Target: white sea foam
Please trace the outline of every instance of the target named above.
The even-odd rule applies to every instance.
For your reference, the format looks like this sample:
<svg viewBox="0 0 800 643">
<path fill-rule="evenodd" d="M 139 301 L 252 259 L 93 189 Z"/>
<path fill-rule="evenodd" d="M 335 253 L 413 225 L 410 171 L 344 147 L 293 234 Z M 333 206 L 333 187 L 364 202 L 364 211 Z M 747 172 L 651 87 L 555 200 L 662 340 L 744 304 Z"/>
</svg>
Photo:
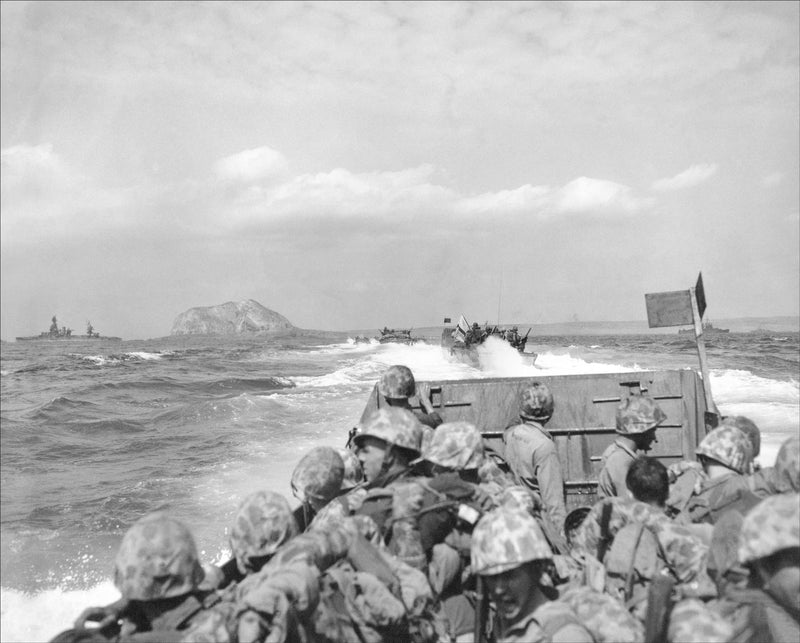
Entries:
<svg viewBox="0 0 800 643">
<path fill-rule="evenodd" d="M 158 360 L 163 358 L 166 353 L 154 353 L 142 351 L 135 351 L 131 352 L 128 352 L 124 354 L 127 357 L 146 361 L 153 360 Z"/>
<path fill-rule="evenodd" d="M 89 589 L 77 590 L 49 589 L 33 595 L 25 592 L 4 588 L 0 589 L 0 640 L 7 642 L 26 642 L 35 643 L 48 641 L 61 631 L 70 628 L 73 621 L 86 607 L 104 605 L 119 599 L 119 593 L 110 579 Z M 30 614 L 30 618 L 21 616 Z"/>
</svg>

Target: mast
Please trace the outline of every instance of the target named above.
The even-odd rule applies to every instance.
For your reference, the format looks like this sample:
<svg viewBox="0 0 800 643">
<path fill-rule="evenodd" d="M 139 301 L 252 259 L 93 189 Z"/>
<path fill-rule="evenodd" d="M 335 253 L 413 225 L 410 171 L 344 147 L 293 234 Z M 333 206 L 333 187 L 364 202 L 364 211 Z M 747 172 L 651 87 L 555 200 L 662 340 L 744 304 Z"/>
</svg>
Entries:
<svg viewBox="0 0 800 643">
<path fill-rule="evenodd" d="M 503 267 L 501 266 L 500 284 L 498 296 L 498 301 L 497 322 L 497 326 L 499 326 L 500 322 L 501 298 L 502 296 L 503 280 Z"/>
</svg>

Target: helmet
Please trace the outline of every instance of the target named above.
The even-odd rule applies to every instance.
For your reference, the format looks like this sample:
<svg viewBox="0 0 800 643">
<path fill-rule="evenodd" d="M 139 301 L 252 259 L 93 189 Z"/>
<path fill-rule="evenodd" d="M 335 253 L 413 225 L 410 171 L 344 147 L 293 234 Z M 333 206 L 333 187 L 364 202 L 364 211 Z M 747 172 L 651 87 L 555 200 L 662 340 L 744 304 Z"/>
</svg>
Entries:
<svg viewBox="0 0 800 643">
<path fill-rule="evenodd" d="M 341 486 L 342 490 L 351 489 L 363 481 L 363 472 L 361 462 L 351 449 L 342 448 L 337 450 L 343 462 L 344 468 L 344 474 Z"/>
<path fill-rule="evenodd" d="M 474 424 L 462 421 L 443 423 L 432 432 L 432 438 L 422 451 L 421 457 L 430 462 L 454 470 L 477 469 L 483 463 L 484 453 L 482 437 Z"/>
<path fill-rule="evenodd" d="M 408 367 L 401 365 L 395 365 L 388 368 L 381 377 L 378 384 L 378 391 L 385 397 L 391 399 L 406 399 L 414 396 L 416 389 L 415 379 L 411 371 Z"/>
<path fill-rule="evenodd" d="M 258 491 L 246 497 L 239 506 L 233 525 L 230 538 L 231 546 L 239 571 L 244 574 L 252 569 L 251 559 L 271 555 L 283 544 L 298 534 L 298 527 L 289 505 L 285 498 L 277 493 L 266 491 Z"/>
<path fill-rule="evenodd" d="M 751 420 L 744 416 L 725 417 L 720 425 L 725 425 L 734 426 L 743 432 L 751 442 L 753 459 L 760 454 L 760 431 L 757 425 Z"/>
<path fill-rule="evenodd" d="M 145 601 L 181 596 L 195 589 L 205 576 L 199 561 L 195 542 L 188 528 L 180 522 L 160 511 L 144 517 L 132 525 L 123 538 L 115 560 L 114 581 L 116 587 L 125 599 Z"/>
<path fill-rule="evenodd" d="M 794 435 L 786 440 L 779 449 L 774 467 L 780 491 L 784 492 L 793 491 L 800 491 L 800 436 Z"/>
<path fill-rule="evenodd" d="M 326 503 L 339 494 L 344 474 L 344 464 L 340 455 L 335 449 L 325 446 L 320 446 L 311 450 L 303 457 L 294 470 L 291 481 L 292 491 L 299 500 L 305 501 L 310 497 Z"/>
<path fill-rule="evenodd" d="M 382 407 L 371 416 L 361 428 L 360 432 L 354 437 L 355 446 L 359 447 L 365 437 L 372 437 L 380 439 L 393 446 L 405 449 L 419 456 L 422 436 L 422 425 L 411 411 L 395 407 Z"/>
<path fill-rule="evenodd" d="M 667 416 L 651 397 L 642 395 L 626 397 L 616 409 L 616 432 L 623 435 L 638 434 L 655 428 L 665 420 Z"/>
<path fill-rule="evenodd" d="M 747 513 L 742 524 L 739 546 L 739 559 L 743 564 L 764 558 L 784 549 L 800 547 L 800 495 L 796 493 L 785 493 L 767 497 Z"/>
<path fill-rule="evenodd" d="M 723 424 L 707 434 L 696 449 L 696 453 L 711 459 L 741 474 L 747 473 L 752 462 L 752 444 L 746 435 L 736 427 Z"/>
<path fill-rule="evenodd" d="M 554 408 L 554 399 L 548 387 L 544 384 L 536 382 L 523 391 L 520 405 L 519 416 L 525 419 L 544 420 L 549 420 L 552 416 Z"/>
<path fill-rule="evenodd" d="M 507 509 L 520 510 L 532 514 L 541 508 L 541 499 L 538 493 L 526 487 L 519 485 L 515 485 L 504 488 L 498 497 L 497 504 Z"/>
<path fill-rule="evenodd" d="M 474 572 L 480 575 L 496 575 L 515 568 L 525 563 L 536 560 L 552 560 L 553 553 L 540 527 L 534 518 L 526 512 L 500 507 L 489 512 L 482 517 L 473 531 L 471 546 L 471 565 Z"/>
</svg>

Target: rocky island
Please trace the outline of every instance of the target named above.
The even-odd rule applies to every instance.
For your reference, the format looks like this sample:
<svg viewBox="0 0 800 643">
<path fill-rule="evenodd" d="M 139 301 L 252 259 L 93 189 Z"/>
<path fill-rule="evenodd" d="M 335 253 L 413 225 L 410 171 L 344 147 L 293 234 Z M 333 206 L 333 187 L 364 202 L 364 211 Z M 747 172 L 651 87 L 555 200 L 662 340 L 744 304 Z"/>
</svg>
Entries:
<svg viewBox="0 0 800 643">
<path fill-rule="evenodd" d="M 250 333 L 295 331 L 295 327 L 286 318 L 251 299 L 238 302 L 229 302 L 214 306 L 192 308 L 178 315 L 173 323 L 171 334 L 176 335 L 203 334 L 217 334 L 226 335 Z"/>
</svg>

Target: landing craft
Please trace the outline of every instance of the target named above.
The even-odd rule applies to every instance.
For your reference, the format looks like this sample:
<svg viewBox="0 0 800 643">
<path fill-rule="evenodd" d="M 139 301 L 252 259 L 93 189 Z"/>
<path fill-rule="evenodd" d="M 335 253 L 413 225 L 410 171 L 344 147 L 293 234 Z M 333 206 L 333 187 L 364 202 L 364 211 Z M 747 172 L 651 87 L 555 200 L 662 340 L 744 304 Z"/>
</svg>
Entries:
<svg viewBox="0 0 800 643">
<path fill-rule="evenodd" d="M 412 337 L 411 333 L 411 329 L 390 329 L 385 327 L 380 331 L 380 335 L 375 337 L 381 344 L 388 343 L 397 343 L 411 345 L 423 341 L 419 338 Z"/>
<path fill-rule="evenodd" d="M 537 353 L 526 353 L 525 349 L 531 329 L 523 336 L 519 335 L 517 327 L 501 329 L 496 325 L 491 327 L 486 323 L 482 329 L 476 322 L 470 326 L 465 317 L 461 315 L 456 326 L 445 326 L 442 331 L 441 344 L 442 348 L 446 350 L 450 356 L 477 367 L 480 363 L 478 349 L 490 336 L 506 342 L 519 353 L 526 362 L 532 365 L 537 357 Z M 445 318 L 444 324 L 450 323 L 450 318 Z"/>
</svg>

